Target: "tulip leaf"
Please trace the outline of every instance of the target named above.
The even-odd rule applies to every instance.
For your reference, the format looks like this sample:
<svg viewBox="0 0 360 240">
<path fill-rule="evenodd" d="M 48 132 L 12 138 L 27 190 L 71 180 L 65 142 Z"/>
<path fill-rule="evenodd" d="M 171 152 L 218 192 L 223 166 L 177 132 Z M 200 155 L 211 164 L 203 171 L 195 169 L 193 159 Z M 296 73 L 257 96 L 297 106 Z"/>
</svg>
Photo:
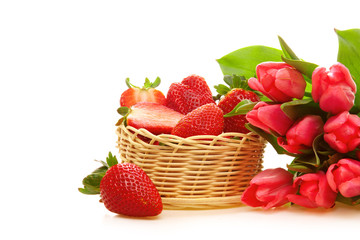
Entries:
<svg viewBox="0 0 360 240">
<path fill-rule="evenodd" d="M 234 74 L 238 75 L 243 76 L 248 79 L 249 78 L 256 76 L 256 66 L 261 63 L 266 61 L 281 62 L 282 60 L 281 58 L 282 52 L 281 50 L 265 46 L 259 45 L 255 45 L 253 46 L 245 47 L 234 51 L 224 56 L 217 60 L 224 75 L 230 75 Z"/>
<path fill-rule="evenodd" d="M 339 45 L 337 61 L 345 65 L 349 70 L 358 88 L 360 87 L 360 29 L 351 29 L 342 31 L 335 29 L 335 31 L 338 37 Z M 355 94 L 355 107 L 360 107 L 360 94 Z"/>
<path fill-rule="evenodd" d="M 344 204 L 352 206 L 360 204 L 360 196 L 352 197 L 345 197 L 339 193 L 337 195 L 336 201 L 339 202 L 344 203 Z"/>
<path fill-rule="evenodd" d="M 288 170 L 295 171 L 295 172 L 308 173 L 312 173 L 316 171 L 310 166 L 305 165 L 307 164 L 298 164 L 293 162 L 293 163 L 287 165 Z"/>
<path fill-rule="evenodd" d="M 315 103 L 314 103 L 312 99 L 304 99 L 300 100 L 295 100 L 288 102 L 283 103 L 281 106 L 282 111 L 290 118 L 293 120 L 297 120 L 299 118 L 309 114 L 314 115 L 319 115 L 323 117 L 324 118 L 326 117 L 326 113 L 320 109 L 319 105 Z"/>
<path fill-rule="evenodd" d="M 279 35 L 278 37 L 279 41 L 283 52 L 286 58 L 289 59 L 296 60 L 300 60 L 293 51 L 287 44 Z"/>
</svg>

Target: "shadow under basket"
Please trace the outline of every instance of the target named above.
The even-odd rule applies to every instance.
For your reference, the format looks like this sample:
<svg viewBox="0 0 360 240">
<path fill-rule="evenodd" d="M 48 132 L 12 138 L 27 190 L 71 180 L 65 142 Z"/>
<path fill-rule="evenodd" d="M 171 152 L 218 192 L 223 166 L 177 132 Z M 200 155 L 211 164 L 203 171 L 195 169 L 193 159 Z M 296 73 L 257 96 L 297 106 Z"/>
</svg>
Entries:
<svg viewBox="0 0 360 240">
<path fill-rule="evenodd" d="M 145 129 L 136 129 L 130 126 L 125 127 L 122 123 L 116 130 L 118 137 L 118 145 L 121 161 L 136 164 L 144 170 L 156 186 L 162 198 L 164 209 L 208 209 L 241 206 L 241 195 L 248 185 L 250 181 L 262 168 L 265 140 L 253 133 L 244 134 L 240 133 L 226 133 L 216 136 L 203 135 L 183 138 L 168 134 L 154 135 Z"/>
</svg>

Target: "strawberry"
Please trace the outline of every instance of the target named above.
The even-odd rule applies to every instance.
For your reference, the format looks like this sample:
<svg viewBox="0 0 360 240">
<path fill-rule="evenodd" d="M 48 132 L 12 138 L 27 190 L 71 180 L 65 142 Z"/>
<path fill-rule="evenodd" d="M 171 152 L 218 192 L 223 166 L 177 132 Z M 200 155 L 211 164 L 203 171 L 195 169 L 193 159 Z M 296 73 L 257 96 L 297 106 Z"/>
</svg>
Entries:
<svg viewBox="0 0 360 240">
<path fill-rule="evenodd" d="M 118 163 L 117 158 L 110 153 L 105 162 L 101 161 L 103 166 L 97 169 L 83 180 L 84 188 L 79 188 L 79 192 L 86 194 L 100 194 L 101 198 L 101 201 L 108 210 L 114 213 L 137 217 L 154 216 L 159 215 L 162 211 L 163 207 L 160 195 L 154 184 L 144 171 L 136 165 L 131 163 Z"/>
<path fill-rule="evenodd" d="M 209 103 L 201 106 L 192 111 L 179 121 L 177 125 L 172 129 L 172 134 L 185 138 L 192 136 L 199 135 L 218 135 L 222 133 L 224 124 L 223 111 L 213 103 Z"/>
<path fill-rule="evenodd" d="M 126 120 L 125 124 L 133 127 L 137 129 L 143 128 L 156 135 L 164 133 L 165 134 L 170 134 L 173 128 L 184 115 L 178 112 L 163 105 L 156 103 L 143 102 L 135 104 L 130 109 L 125 107 L 118 108 L 118 112 L 125 116 L 116 124 L 119 125 L 122 121 Z"/>
<path fill-rule="evenodd" d="M 205 104 L 211 103 L 215 103 L 212 97 L 211 91 L 206 82 L 204 78 L 196 75 L 191 75 L 183 79 L 181 83 L 172 83 L 168 91 L 167 96 L 166 106 L 175 110 L 183 114 L 187 114 L 196 108 Z"/>
<path fill-rule="evenodd" d="M 218 96 L 225 95 L 219 100 L 218 107 L 222 109 L 225 115 L 230 112 L 241 102 L 246 99 L 251 101 L 256 102 L 260 101 L 260 99 L 256 93 L 250 90 L 249 85 L 248 87 L 247 82 L 244 78 L 235 75 L 231 76 L 225 76 L 224 80 L 230 87 L 230 88 L 222 84 L 215 86 L 216 89 L 219 94 Z M 245 115 L 236 115 L 238 116 L 226 117 L 224 119 L 224 132 L 234 132 L 247 133 L 250 131 L 244 126 L 247 122 Z"/>
<path fill-rule="evenodd" d="M 152 84 L 148 78 L 145 79 L 144 87 L 140 88 L 135 86 L 131 84 L 129 78 L 126 79 L 126 83 L 129 88 L 130 89 L 128 89 L 122 93 L 120 100 L 120 106 L 130 107 L 135 104 L 139 102 L 153 102 L 165 105 L 166 101 L 166 99 L 164 95 L 161 91 L 154 89 L 159 85 L 161 81 L 159 77 L 158 76 Z"/>
</svg>

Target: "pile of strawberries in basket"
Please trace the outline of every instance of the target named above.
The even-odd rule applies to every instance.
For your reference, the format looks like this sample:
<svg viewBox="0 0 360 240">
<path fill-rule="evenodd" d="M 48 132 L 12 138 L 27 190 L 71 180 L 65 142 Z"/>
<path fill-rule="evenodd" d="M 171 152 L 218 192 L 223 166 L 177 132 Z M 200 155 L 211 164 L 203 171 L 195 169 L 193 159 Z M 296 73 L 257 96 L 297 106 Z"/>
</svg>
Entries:
<svg viewBox="0 0 360 240">
<path fill-rule="evenodd" d="M 127 89 L 121 94 L 120 105 L 117 111 L 123 116 L 116 124 L 118 126 L 122 124 L 139 129 L 145 129 L 154 135 L 165 134 L 170 134 L 185 138 L 200 135 L 218 135 L 224 132 L 232 132 L 249 133 L 245 126 L 247 122 L 244 115 L 224 117 L 227 113 L 231 112 L 238 103 L 244 100 L 255 102 L 260 100 L 257 94 L 249 88 L 245 79 L 235 75 L 223 77 L 228 86 L 222 84 L 215 86 L 219 95 L 214 97 L 208 85 L 203 77 L 196 75 L 190 75 L 179 82 L 171 84 L 166 96 L 160 91 L 155 89 L 160 83 L 160 77 L 153 82 L 146 78 L 143 88 L 132 85 L 126 78 Z M 82 180 L 84 187 L 78 189 L 83 194 L 101 194 L 101 201 L 109 211 L 119 214 L 138 217 L 155 216 L 161 213 L 163 208 L 161 197 L 152 181 L 141 168 L 132 163 L 118 163 L 116 156 L 109 154 L 105 161 L 99 161 L 103 165 Z M 142 136 L 138 136 L 140 140 L 146 142 L 150 140 Z"/>
<path fill-rule="evenodd" d="M 123 123 L 127 126 L 131 126 L 137 129 L 143 128 L 156 135 L 161 134 L 170 134 L 185 138 L 198 135 L 218 135 L 224 132 L 239 132 L 246 133 L 250 132 L 245 127 L 246 120 L 244 115 L 240 115 L 228 117 L 223 116 L 230 112 L 240 102 L 246 99 L 253 102 L 258 102 L 260 99 L 255 92 L 251 91 L 247 85 L 247 81 L 237 76 L 225 76 L 224 80 L 229 86 L 221 85 L 215 86 L 219 94 L 214 97 L 208 85 L 203 77 L 196 75 L 190 75 L 180 82 L 172 83 L 168 90 L 166 98 L 161 91 L 155 89 L 160 83 L 160 78 L 157 78 L 153 83 L 146 79 L 142 88 L 131 85 L 128 78 L 126 81 L 129 88 L 122 93 L 120 101 L 121 106 L 117 111 L 123 116 L 116 125 L 119 125 Z"/>
</svg>

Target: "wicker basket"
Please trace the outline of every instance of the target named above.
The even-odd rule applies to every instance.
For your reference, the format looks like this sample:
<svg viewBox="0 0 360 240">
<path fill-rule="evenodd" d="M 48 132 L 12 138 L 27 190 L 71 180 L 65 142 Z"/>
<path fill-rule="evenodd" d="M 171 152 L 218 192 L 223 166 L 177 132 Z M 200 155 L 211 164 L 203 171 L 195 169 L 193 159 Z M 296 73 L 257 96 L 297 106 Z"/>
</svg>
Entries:
<svg viewBox="0 0 360 240">
<path fill-rule="evenodd" d="M 121 125 L 116 132 L 118 136 L 118 145 L 121 161 L 134 163 L 143 169 L 153 181 L 162 198 L 164 209 L 205 209 L 241 206 L 240 197 L 252 178 L 262 169 L 262 159 L 266 141 L 253 133 L 246 134 L 238 133 L 224 133 L 218 136 L 195 136 L 188 138 L 183 138 L 168 134 L 154 135 L 144 129 L 136 129 L 132 127 Z"/>
</svg>

